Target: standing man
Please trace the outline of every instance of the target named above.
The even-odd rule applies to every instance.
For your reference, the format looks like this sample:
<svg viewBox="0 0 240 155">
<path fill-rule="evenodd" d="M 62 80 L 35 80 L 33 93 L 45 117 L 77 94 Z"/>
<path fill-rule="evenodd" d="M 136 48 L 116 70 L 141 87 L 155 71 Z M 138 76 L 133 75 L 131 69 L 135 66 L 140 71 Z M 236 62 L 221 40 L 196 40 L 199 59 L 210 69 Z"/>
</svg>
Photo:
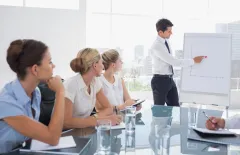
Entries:
<svg viewBox="0 0 240 155">
<path fill-rule="evenodd" d="M 165 103 L 169 106 L 179 106 L 179 100 L 177 88 L 175 83 L 173 79 L 173 66 L 187 67 L 197 63 L 200 63 L 204 57 L 205 56 L 198 56 L 192 59 L 178 59 L 174 58 L 171 54 L 172 53 L 167 39 L 169 39 L 172 33 L 172 27 L 173 25 L 171 21 L 167 19 L 161 19 L 157 21 L 156 25 L 156 29 L 158 33 L 157 39 L 154 42 L 151 48 L 151 53 L 153 60 L 153 77 L 151 81 L 151 85 L 153 93 L 154 103 L 154 105 L 164 105 Z"/>
</svg>

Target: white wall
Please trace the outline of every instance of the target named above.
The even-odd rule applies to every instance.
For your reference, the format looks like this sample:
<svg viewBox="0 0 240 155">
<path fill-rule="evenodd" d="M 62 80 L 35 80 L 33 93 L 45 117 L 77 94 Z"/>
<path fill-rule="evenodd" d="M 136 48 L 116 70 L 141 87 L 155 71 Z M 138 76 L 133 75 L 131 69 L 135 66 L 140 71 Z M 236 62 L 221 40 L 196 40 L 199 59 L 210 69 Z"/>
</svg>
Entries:
<svg viewBox="0 0 240 155">
<path fill-rule="evenodd" d="M 0 74 L 0 88 L 2 88 L 6 82 L 11 80 L 15 78 L 15 74 L 10 70 L 6 61 L 6 51 L 11 41 L 21 38 L 31 38 L 43 41 L 49 46 L 51 54 L 52 54 L 53 62 L 56 66 L 54 73 L 59 75 L 65 78 L 70 76 L 74 74 L 71 70 L 69 64 L 71 60 L 75 57 L 80 49 L 85 47 L 86 43 L 86 4 L 81 4 L 79 10 L 68 10 L 52 9 L 34 8 L 16 7 L 0 6 Z"/>
</svg>

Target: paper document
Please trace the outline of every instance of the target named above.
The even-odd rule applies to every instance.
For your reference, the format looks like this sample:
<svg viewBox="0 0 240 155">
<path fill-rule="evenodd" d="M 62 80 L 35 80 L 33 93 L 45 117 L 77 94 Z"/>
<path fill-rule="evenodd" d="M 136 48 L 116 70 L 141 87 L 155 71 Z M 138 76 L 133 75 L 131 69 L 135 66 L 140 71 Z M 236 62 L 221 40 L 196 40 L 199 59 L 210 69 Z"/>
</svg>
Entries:
<svg viewBox="0 0 240 155">
<path fill-rule="evenodd" d="M 67 148 L 76 147 L 76 144 L 72 136 L 68 136 L 64 137 L 61 137 L 59 141 L 59 144 L 56 146 L 52 146 L 48 144 L 35 140 L 32 140 L 31 147 L 32 148 L 30 150 L 34 151 L 47 150 L 51 150 L 58 149 Z"/>
<path fill-rule="evenodd" d="M 192 127 L 192 129 L 200 132 L 206 134 L 217 134 L 230 135 L 237 134 L 228 130 L 223 129 L 215 130 L 209 130 L 205 128 L 202 128 Z"/>
<path fill-rule="evenodd" d="M 125 123 L 121 122 L 119 125 L 113 126 L 112 125 L 111 129 L 124 129 L 125 127 Z"/>
</svg>

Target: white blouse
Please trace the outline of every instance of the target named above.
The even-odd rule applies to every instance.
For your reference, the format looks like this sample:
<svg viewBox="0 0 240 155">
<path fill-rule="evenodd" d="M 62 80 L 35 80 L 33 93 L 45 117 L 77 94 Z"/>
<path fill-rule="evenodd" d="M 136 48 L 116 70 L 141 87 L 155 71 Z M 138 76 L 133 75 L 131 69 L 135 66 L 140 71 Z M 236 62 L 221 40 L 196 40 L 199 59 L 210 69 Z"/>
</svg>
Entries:
<svg viewBox="0 0 240 155">
<path fill-rule="evenodd" d="M 96 95 L 101 89 L 101 83 L 98 78 L 95 77 L 91 83 L 90 86 L 90 90 L 91 88 L 90 95 L 87 90 L 88 89 L 81 75 L 79 74 L 76 75 L 68 79 L 64 82 L 65 92 L 65 97 L 69 99 L 73 104 L 73 117 L 80 117 L 84 118 L 90 116 L 90 115 L 92 111 L 95 106 L 96 102 Z"/>
<path fill-rule="evenodd" d="M 124 102 L 123 89 L 122 82 L 121 78 L 119 76 L 115 75 L 114 76 L 115 82 L 113 84 L 107 81 L 107 79 L 103 76 L 105 75 L 101 75 L 100 79 L 101 79 L 103 91 L 105 95 L 108 99 L 111 104 L 115 106 L 125 103 Z"/>
</svg>

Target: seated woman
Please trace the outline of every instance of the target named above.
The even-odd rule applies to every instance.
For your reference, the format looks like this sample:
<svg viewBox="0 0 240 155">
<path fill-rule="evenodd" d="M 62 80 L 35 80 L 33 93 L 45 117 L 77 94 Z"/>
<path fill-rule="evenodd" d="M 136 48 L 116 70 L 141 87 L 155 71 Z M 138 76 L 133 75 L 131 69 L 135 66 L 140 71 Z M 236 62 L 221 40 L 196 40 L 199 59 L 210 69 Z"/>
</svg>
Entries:
<svg viewBox="0 0 240 155">
<path fill-rule="evenodd" d="M 101 83 L 97 77 L 100 76 L 103 69 L 102 59 L 99 53 L 96 49 L 86 48 L 81 50 L 78 54 L 76 58 L 71 61 L 70 66 L 74 72 L 78 73 L 78 74 L 68 79 L 64 82 L 65 90 L 65 111 L 64 128 L 81 128 L 92 127 L 97 125 L 97 120 L 102 119 L 107 119 L 111 120 L 113 126 L 121 122 L 121 116 L 116 116 L 118 115 L 113 114 L 113 109 L 110 104 L 108 100 L 105 96 L 101 87 Z M 99 114 L 90 116 L 91 113 L 95 107 L 98 113 Z M 96 107 L 96 99 L 98 100 L 101 107 Z"/>
<path fill-rule="evenodd" d="M 103 87 L 103 91 L 105 95 L 108 99 L 111 104 L 115 106 L 118 110 L 122 110 L 126 108 L 126 106 L 130 106 L 134 104 L 135 102 L 136 101 L 132 100 L 126 88 L 124 80 L 115 74 L 118 72 L 122 69 L 122 61 L 119 54 L 116 50 L 112 49 L 107 51 L 102 54 L 103 63 L 105 70 L 104 74 L 103 75 L 102 74 L 100 79 L 101 79 Z M 138 107 L 137 105 L 137 110 L 140 110 L 141 108 L 140 104 Z"/>
<path fill-rule="evenodd" d="M 53 69 L 55 66 L 51 61 L 51 56 L 47 46 L 42 42 L 34 40 L 14 40 L 10 45 L 7 51 L 7 61 L 10 67 L 17 75 L 17 79 L 5 85 L 0 94 L 0 153 L 8 152 L 20 145 L 29 138 L 35 139 L 52 145 L 57 145 L 62 132 L 64 111 L 64 88 L 60 76 L 52 77 L 53 73 Z M 39 89 L 36 88 L 40 81 L 47 81 L 49 88 L 56 92 L 56 98 L 55 109 L 53 112 L 51 120 L 48 126 L 46 126 L 39 122 L 41 95 Z"/>
</svg>

